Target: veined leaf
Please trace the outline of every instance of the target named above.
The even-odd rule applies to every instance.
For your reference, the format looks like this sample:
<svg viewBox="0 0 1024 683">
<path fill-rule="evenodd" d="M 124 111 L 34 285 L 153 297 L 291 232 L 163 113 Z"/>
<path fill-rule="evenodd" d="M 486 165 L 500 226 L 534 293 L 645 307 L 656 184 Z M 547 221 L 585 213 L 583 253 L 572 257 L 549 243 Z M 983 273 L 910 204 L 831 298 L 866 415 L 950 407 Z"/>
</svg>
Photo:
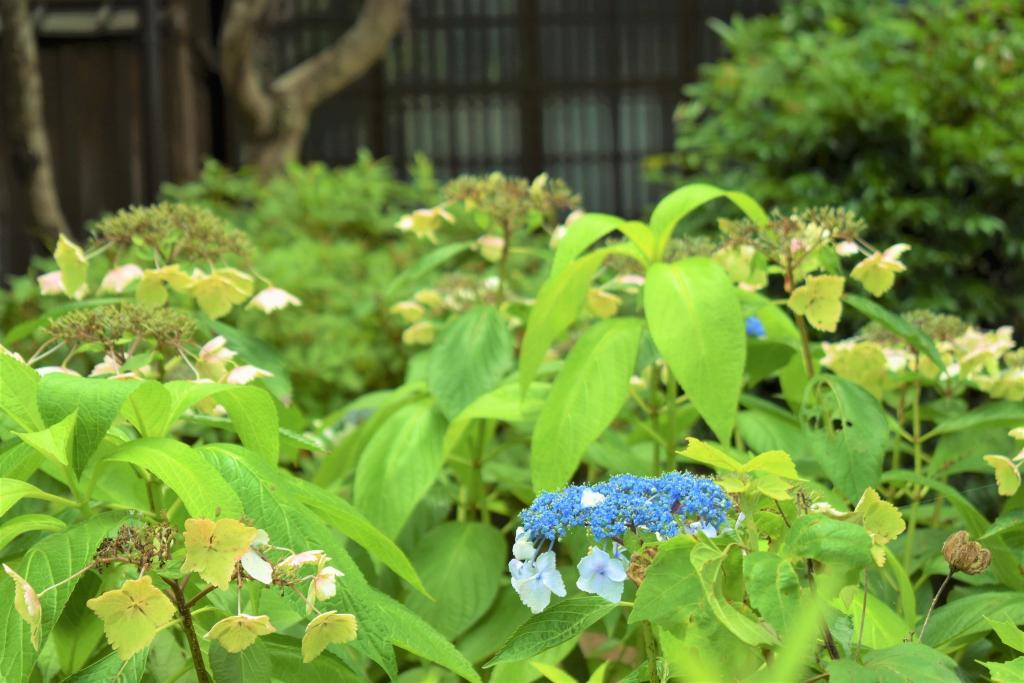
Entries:
<svg viewBox="0 0 1024 683">
<path fill-rule="evenodd" d="M 77 410 L 71 455 L 69 463 L 77 475 L 81 473 L 118 415 L 125 400 L 140 386 L 142 382 L 104 379 L 91 379 L 71 376 L 60 373 L 45 375 L 39 385 L 38 400 L 41 415 L 48 426 L 56 424 Z"/>
<path fill-rule="evenodd" d="M 926 441 L 934 437 L 977 428 L 990 427 L 1004 427 L 1011 428 L 1024 422 L 1024 402 L 1006 401 L 987 402 L 980 407 L 958 416 L 941 422 L 923 437 Z"/>
<path fill-rule="evenodd" d="M 939 649 L 955 649 L 959 645 L 974 641 L 981 635 L 993 629 L 989 620 L 1011 623 L 1015 625 L 1024 624 L 1024 594 L 1018 591 L 988 591 L 977 593 L 948 602 L 934 611 L 922 639 L 924 644 Z"/>
<path fill-rule="evenodd" d="M 773 553 L 763 552 L 754 552 L 744 557 L 743 570 L 744 578 L 751 604 L 778 633 L 784 636 L 795 622 L 797 614 L 801 608 L 801 587 L 799 579 L 790 562 Z"/>
<path fill-rule="evenodd" d="M 414 563 L 433 599 L 420 594 L 411 594 L 404 603 L 449 639 L 454 639 L 472 625 L 487 611 L 494 599 L 505 573 L 504 560 L 506 549 L 504 538 L 495 527 L 481 523 L 452 521 L 434 528 L 419 540 L 413 552 Z"/>
<path fill-rule="evenodd" d="M 231 653 L 226 650 L 218 643 L 214 642 L 210 644 L 209 650 L 210 666 L 216 681 L 230 681 L 234 683 L 271 683 L 273 668 L 269 650 L 263 642 L 258 640 L 238 653 Z"/>
<path fill-rule="evenodd" d="M 794 521 L 785 538 L 784 556 L 791 558 L 811 558 L 827 564 L 836 563 L 859 569 L 874 562 L 871 553 L 872 540 L 867 531 L 859 525 L 834 519 L 818 514 L 807 514 L 799 517 Z"/>
<path fill-rule="evenodd" d="M 643 581 L 637 590 L 634 606 L 629 615 L 629 623 L 637 623 L 643 620 L 666 626 L 695 609 L 704 599 L 703 587 L 690 560 L 690 553 L 695 545 L 690 541 L 661 544 L 651 565 L 647 568 Z"/>
<path fill-rule="evenodd" d="M 693 257 L 670 264 L 657 263 L 648 270 L 644 291 L 645 314 L 652 338 L 680 385 L 719 440 L 726 443 L 731 440 L 742 385 L 746 354 L 745 324 L 736 291 L 723 268 L 709 258 Z"/>
<path fill-rule="evenodd" d="M 62 466 L 66 466 L 73 455 L 72 451 L 74 430 L 77 419 L 77 411 L 74 411 L 60 421 L 42 430 L 34 432 L 14 432 L 25 443 Z"/>
<path fill-rule="evenodd" d="M 34 531 L 42 531 L 55 532 L 63 530 L 67 526 L 65 522 L 55 517 L 44 514 L 24 514 L 16 517 L 0 525 L 0 551 L 16 537 L 22 534 Z M 4 480 L 0 480 L 0 487 L 2 487 Z"/>
<path fill-rule="evenodd" d="M 718 198 L 727 198 L 758 226 L 767 224 L 769 217 L 757 201 L 743 192 L 729 191 L 704 183 L 692 183 L 684 186 L 667 195 L 655 207 L 650 218 L 650 227 L 656 239 L 656 256 L 662 256 L 677 224 L 696 209 Z"/>
<path fill-rule="evenodd" d="M 726 558 L 727 553 L 717 548 L 708 545 L 698 544 L 691 550 L 690 559 L 702 586 L 707 603 L 718 620 L 725 627 L 735 636 L 748 645 L 756 646 L 776 644 L 777 639 L 767 628 L 742 613 L 725 598 L 721 584 L 722 565 Z"/>
<path fill-rule="evenodd" d="M 567 228 L 565 234 L 559 242 L 552 263 L 549 278 L 553 278 L 563 271 L 566 267 L 591 246 L 606 236 L 619 229 L 625 220 L 617 216 L 608 214 L 588 212 L 570 224 Z"/>
<path fill-rule="evenodd" d="M 444 437 L 444 452 L 446 456 L 451 453 L 462 437 L 473 420 L 492 419 L 508 423 L 523 422 L 535 418 L 542 408 L 550 389 L 551 384 L 534 381 L 525 397 L 521 395 L 518 384 L 504 384 L 478 398 L 458 414 L 450 423 Z"/>
<path fill-rule="evenodd" d="M 356 469 L 354 488 L 354 504 L 372 523 L 393 539 L 402 528 L 418 502 L 432 486 L 442 467 L 445 422 L 431 401 L 421 401 L 404 407 L 389 418 L 371 439 L 364 450 Z"/>
<path fill-rule="evenodd" d="M 600 249 L 572 262 L 556 276 L 551 277 L 542 285 L 534 305 L 529 314 L 520 352 L 519 367 L 519 377 L 521 392 L 526 393 L 554 340 L 569 328 L 577 318 L 585 302 L 590 283 L 601 263 L 607 254 L 604 249 Z"/>
<path fill-rule="evenodd" d="M 533 616 L 516 631 L 505 645 L 484 667 L 491 667 L 503 662 L 513 662 L 527 659 L 576 636 L 617 607 L 613 604 L 596 595 L 572 595 L 556 603 L 541 613 Z"/>
<path fill-rule="evenodd" d="M 135 654 L 127 664 L 118 657 L 117 653 L 113 652 L 65 679 L 61 683 L 122 683 L 138 683 L 145 673 L 148 661 L 149 649 L 146 648 Z"/>
<path fill-rule="evenodd" d="M 213 467 L 192 449 L 182 443 L 172 439 L 147 438 L 128 442 L 118 448 L 108 457 L 108 461 L 130 463 L 151 472 L 178 496 L 191 516 L 213 519 L 220 517 L 239 518 L 243 512 L 243 506 L 238 497 Z"/>
<path fill-rule="evenodd" d="M 84 522 L 47 537 L 32 547 L 14 568 L 31 585 L 40 591 L 75 574 L 91 562 L 96 549 L 102 539 L 115 532 L 124 519 L 123 513 L 110 512 L 97 515 Z M 12 683 L 23 683 L 28 680 L 34 666 L 37 655 L 30 641 L 30 627 L 11 609 L 0 610 L 0 670 Z M 77 577 L 44 594 L 40 599 L 42 608 L 41 636 L 44 644 L 79 579 Z M 5 573 L 0 573 L 0 594 L 6 602 L 13 594 L 14 584 Z"/>
<path fill-rule="evenodd" d="M 452 419 L 467 406 L 480 396 L 495 388 L 514 364 L 514 351 L 512 337 L 505 322 L 495 307 L 479 305 L 462 314 L 442 332 L 430 352 L 428 371 L 428 386 L 446 417 Z"/>
<path fill-rule="evenodd" d="M 843 301 L 870 319 L 878 323 L 906 341 L 916 350 L 930 359 L 941 371 L 945 371 L 945 364 L 933 342 L 924 332 L 898 315 L 891 312 L 880 304 L 865 297 L 853 294 L 844 294 Z"/>
<path fill-rule="evenodd" d="M 0 517 L 4 514 L 19 501 L 25 498 L 37 499 L 68 506 L 77 505 L 74 501 L 46 492 L 27 482 L 15 479 L 5 478 L 0 478 Z"/>
<path fill-rule="evenodd" d="M 829 662 L 827 666 L 830 683 L 860 683 L 864 681 L 892 682 L 937 683 L 960 683 L 961 679 L 957 672 L 956 662 L 944 654 L 918 643 L 904 643 L 893 647 L 867 652 L 863 658 L 863 664 L 847 658 Z"/>
<path fill-rule="evenodd" d="M 565 484 L 576 469 L 586 448 L 601 435 L 619 412 L 628 394 L 628 384 L 634 368 L 642 330 L 641 320 L 631 318 L 621 318 L 604 321 L 589 329 L 578 341 L 570 353 L 538 418 L 532 440 L 531 457 L 531 474 L 535 491 L 554 490 Z"/>
<path fill-rule="evenodd" d="M 6 414 L 23 430 L 33 432 L 44 428 L 44 423 L 37 404 L 37 394 L 40 377 L 33 368 L 0 350 L 0 412 Z"/>
</svg>

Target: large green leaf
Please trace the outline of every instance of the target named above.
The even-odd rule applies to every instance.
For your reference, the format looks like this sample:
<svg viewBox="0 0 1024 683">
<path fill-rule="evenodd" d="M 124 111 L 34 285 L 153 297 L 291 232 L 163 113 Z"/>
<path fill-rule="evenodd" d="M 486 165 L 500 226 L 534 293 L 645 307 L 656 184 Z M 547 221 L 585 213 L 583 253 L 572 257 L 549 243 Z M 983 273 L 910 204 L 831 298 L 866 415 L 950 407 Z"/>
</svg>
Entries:
<svg viewBox="0 0 1024 683">
<path fill-rule="evenodd" d="M 744 557 L 743 568 L 744 579 L 751 604 L 776 631 L 784 636 L 795 621 L 801 605 L 801 588 L 799 579 L 790 562 L 773 553 L 763 552 L 754 552 Z"/>
<path fill-rule="evenodd" d="M 826 475 L 837 489 L 851 501 L 857 501 L 866 487 L 877 487 L 882 470 L 882 465 L 889 439 L 888 423 L 881 405 L 871 394 L 858 385 L 833 375 L 819 375 L 807 386 L 801 416 L 815 456 Z"/>
<path fill-rule="evenodd" d="M 764 225 L 770 219 L 761 206 L 750 196 L 741 192 L 729 191 L 704 183 L 694 183 L 682 187 L 667 195 L 655 207 L 650 218 L 650 226 L 657 241 L 657 256 L 663 254 L 677 224 L 695 210 L 709 202 L 722 197 L 727 198 L 757 225 Z"/>
<path fill-rule="evenodd" d="M 931 359 L 940 370 L 945 370 L 945 364 L 934 343 L 922 330 L 898 315 L 891 312 L 880 304 L 868 298 L 853 294 L 844 294 L 843 301 L 867 317 L 883 326 L 909 343 L 915 350 Z"/>
<path fill-rule="evenodd" d="M 31 548 L 20 562 L 14 563 L 14 569 L 39 592 L 47 587 L 67 579 L 90 563 L 101 540 L 115 531 L 124 519 L 123 513 L 103 513 L 59 533 L 48 536 Z M 30 628 L 13 609 L 2 609 L 0 613 L 0 672 L 10 683 L 22 683 L 28 680 L 37 656 L 30 639 Z M 79 579 L 77 577 L 43 595 L 40 599 L 42 610 L 41 641 L 45 642 Z M 3 572 L 0 576 L 0 599 L 9 605 L 15 589 L 13 581 Z"/>
<path fill-rule="evenodd" d="M 637 590 L 633 608 L 629 615 L 629 623 L 637 623 L 644 620 L 661 625 L 667 625 L 697 608 L 704 598 L 703 588 L 689 557 L 694 544 L 688 541 L 683 543 L 667 543 L 660 546 L 653 562 L 647 569 L 643 581 Z"/>
<path fill-rule="evenodd" d="M 978 428 L 995 427 L 1011 428 L 1024 423 L 1024 402 L 1014 401 L 987 402 L 980 407 L 958 416 L 942 421 L 933 429 L 924 436 L 925 440 L 934 437 Z"/>
<path fill-rule="evenodd" d="M 271 683 L 272 666 L 270 652 L 264 643 L 258 639 L 252 645 L 237 653 L 229 653 L 217 642 L 211 642 L 209 649 L 210 667 L 216 681 L 224 681 L 232 683 Z"/>
<path fill-rule="evenodd" d="M 526 393 L 554 340 L 567 329 L 576 319 L 585 302 L 592 278 L 606 255 L 605 250 L 601 249 L 572 262 L 561 272 L 545 281 L 529 314 L 521 346 L 519 365 L 519 377 L 521 392 Z"/>
<path fill-rule="evenodd" d="M 549 383 L 533 382 L 525 396 L 520 395 L 518 384 L 504 384 L 478 398 L 458 414 L 450 423 L 444 437 L 444 451 L 446 455 L 451 453 L 473 421 L 490 419 L 510 423 L 523 422 L 535 418 L 542 408 L 551 387 Z"/>
<path fill-rule="evenodd" d="M 452 521 L 434 528 L 420 539 L 412 553 L 415 566 L 433 599 L 420 594 L 411 594 L 404 603 L 449 639 L 454 639 L 477 621 L 488 610 L 503 579 L 506 548 L 502 535 L 495 527 L 477 522 L 458 522 Z"/>
<path fill-rule="evenodd" d="M 1005 621 L 1017 625 L 1024 624 L 1024 593 L 1017 591 L 990 591 L 971 595 L 950 601 L 935 610 L 929 622 L 922 639 L 925 644 L 942 649 L 954 649 L 959 645 L 976 640 L 979 636 L 993 629 L 988 620 Z"/>
<path fill-rule="evenodd" d="M 482 305 L 471 309 L 460 316 L 442 332 L 430 353 L 428 372 L 428 386 L 446 417 L 452 419 L 475 399 L 496 387 L 513 365 L 513 342 L 506 323 L 496 308 Z"/>
<path fill-rule="evenodd" d="M 693 257 L 670 264 L 657 263 L 648 270 L 644 291 L 644 309 L 652 338 L 676 379 L 709 427 L 724 444 L 731 440 L 742 385 L 747 346 L 744 321 L 736 291 L 724 269 L 712 260 L 704 257 Z"/>
<path fill-rule="evenodd" d="M 237 518 L 242 515 L 243 506 L 237 495 L 218 473 L 204 458 L 183 443 L 168 438 L 148 438 L 128 442 L 114 450 L 107 461 L 129 463 L 150 472 L 177 494 L 185 508 L 191 516 L 213 519 L 220 517 Z"/>
<path fill-rule="evenodd" d="M 74 411 L 60 421 L 44 429 L 34 432 L 14 432 L 25 443 L 62 466 L 66 466 L 73 456 L 73 438 L 75 426 L 77 419 L 77 411 Z"/>
<path fill-rule="evenodd" d="M 4 515 L 8 510 L 21 500 L 25 498 L 37 499 L 64 505 L 74 505 L 73 501 L 61 497 L 47 492 L 27 482 L 9 478 L 0 478 L 0 516 Z"/>
<path fill-rule="evenodd" d="M 431 401 L 422 401 L 404 407 L 389 418 L 368 443 L 357 465 L 354 486 L 354 503 L 372 523 L 393 539 L 397 535 L 419 501 L 433 485 L 442 467 L 445 422 Z"/>
<path fill-rule="evenodd" d="M 581 254 L 594 244 L 619 228 L 625 221 L 620 217 L 608 214 L 588 212 L 568 226 L 565 234 L 559 242 L 552 263 L 549 277 L 555 277 L 560 273 Z"/>
<path fill-rule="evenodd" d="M 764 626 L 741 612 L 725 597 L 722 584 L 724 579 L 723 565 L 727 558 L 728 553 L 709 545 L 699 544 L 690 552 L 690 560 L 702 585 L 707 604 L 719 622 L 741 641 L 752 646 L 772 645 L 777 642 L 777 637 Z"/>
<path fill-rule="evenodd" d="M 32 432 L 44 428 L 44 423 L 37 404 L 37 394 L 40 377 L 33 368 L 0 350 L 0 411 L 10 417 L 21 429 Z"/>
<path fill-rule="evenodd" d="M 0 525 L 0 551 L 16 537 L 22 534 L 34 531 L 43 531 L 54 532 L 63 530 L 67 525 L 64 521 L 52 516 L 44 514 L 25 514 L 16 517 Z"/>
<path fill-rule="evenodd" d="M 619 412 L 628 394 L 628 383 L 634 369 L 643 323 L 634 317 L 605 320 L 591 328 L 578 340 L 556 380 L 540 414 L 533 434 L 531 453 L 531 472 L 534 489 L 538 491 L 558 489 L 568 481 L 579 464 L 585 449 L 602 434 Z"/>
<path fill-rule="evenodd" d="M 888 648 L 866 652 L 861 663 L 849 658 L 828 662 L 827 667 L 830 683 L 961 683 L 962 679 L 958 675 L 956 662 L 947 656 L 919 643 L 904 643 Z"/>
<path fill-rule="evenodd" d="M 126 663 L 122 661 L 116 652 L 112 652 L 65 679 L 60 683 L 139 683 L 146 671 L 149 648 L 147 647 L 137 653 Z"/>
<path fill-rule="evenodd" d="M 559 601 L 541 613 L 533 616 L 515 631 L 506 644 L 485 666 L 491 667 L 503 662 L 513 662 L 529 658 L 576 636 L 617 607 L 613 604 L 596 595 L 573 595 Z"/>
<path fill-rule="evenodd" d="M 56 424 L 77 410 L 71 457 L 69 463 L 77 475 L 81 473 L 118 415 L 124 402 L 142 383 L 135 381 L 75 377 L 59 373 L 53 373 L 45 376 L 39 384 L 38 401 L 41 415 L 47 427 Z"/>
<path fill-rule="evenodd" d="M 818 514 L 810 514 L 797 517 L 785 538 L 784 555 L 790 558 L 811 558 L 827 564 L 835 563 L 856 568 L 867 566 L 872 563 L 871 550 L 872 541 L 870 536 L 863 526 L 831 518 Z"/>
</svg>

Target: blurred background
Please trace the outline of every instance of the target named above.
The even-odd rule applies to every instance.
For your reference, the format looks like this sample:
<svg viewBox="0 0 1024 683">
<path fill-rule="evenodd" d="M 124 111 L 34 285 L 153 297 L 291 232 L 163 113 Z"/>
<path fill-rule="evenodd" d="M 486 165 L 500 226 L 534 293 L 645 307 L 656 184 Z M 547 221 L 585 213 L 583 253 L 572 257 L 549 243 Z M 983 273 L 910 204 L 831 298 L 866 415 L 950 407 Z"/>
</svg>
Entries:
<svg viewBox="0 0 1024 683">
<path fill-rule="evenodd" d="M 48 267 L 40 257 L 62 230 L 80 239 L 104 212 L 159 200 L 188 201 L 212 208 L 249 233 L 257 244 L 258 270 L 301 296 L 308 312 L 289 327 L 253 321 L 253 331 L 298 357 L 298 382 L 313 402 L 388 385 L 404 365 L 379 349 L 381 335 L 393 340 L 380 292 L 418 252 L 393 229 L 398 215 L 436 202 L 439 183 L 463 173 L 552 174 L 580 193 L 585 209 L 643 218 L 656 198 L 685 181 L 702 180 L 745 191 L 779 211 L 824 204 L 846 205 L 865 217 L 872 242 L 911 244 L 906 260 L 913 276 L 886 303 L 899 311 L 926 306 L 990 326 L 1024 323 L 1024 8 L 1018 0 L 630 0 L 138 0 L 134 1 L 2 0 L 0 16 L 0 90 L 4 95 L 0 165 L 0 330 L 45 307 L 33 277 Z"/>
</svg>

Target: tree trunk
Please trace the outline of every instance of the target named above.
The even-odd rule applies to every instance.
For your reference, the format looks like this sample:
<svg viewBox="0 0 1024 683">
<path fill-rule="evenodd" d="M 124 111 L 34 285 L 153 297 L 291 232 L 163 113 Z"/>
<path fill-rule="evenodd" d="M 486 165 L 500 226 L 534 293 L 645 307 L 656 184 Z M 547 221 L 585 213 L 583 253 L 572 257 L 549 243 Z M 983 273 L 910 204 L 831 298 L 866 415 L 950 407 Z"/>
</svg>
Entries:
<svg viewBox="0 0 1024 683">
<path fill-rule="evenodd" d="M 45 124 L 42 89 L 37 46 L 27 0 L 0 0 L 0 15 L 3 25 L 0 41 L 5 70 L 10 80 L 6 89 L 8 132 L 11 142 L 14 174 L 20 184 L 28 206 L 28 231 L 48 242 L 55 242 L 61 233 L 68 234 L 69 230 L 61 208 L 55 182 L 50 144 Z"/>
<path fill-rule="evenodd" d="M 384 55 L 393 38 L 405 22 L 410 0 L 365 0 L 356 22 L 331 45 L 268 82 L 258 70 L 254 56 L 260 24 L 270 7 L 271 0 L 232 0 L 221 31 L 221 75 L 225 90 L 232 98 L 246 122 L 247 133 L 242 152 L 242 162 L 256 164 L 264 178 L 280 171 L 290 162 L 298 160 L 311 115 L 318 105 L 362 76 Z"/>
</svg>

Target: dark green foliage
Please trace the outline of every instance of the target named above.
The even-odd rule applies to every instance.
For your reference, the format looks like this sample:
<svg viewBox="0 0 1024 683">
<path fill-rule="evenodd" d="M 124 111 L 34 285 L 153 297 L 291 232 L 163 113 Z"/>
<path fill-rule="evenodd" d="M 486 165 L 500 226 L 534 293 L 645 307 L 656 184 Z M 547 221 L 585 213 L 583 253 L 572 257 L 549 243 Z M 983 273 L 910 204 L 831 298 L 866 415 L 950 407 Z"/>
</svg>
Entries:
<svg viewBox="0 0 1024 683">
<path fill-rule="evenodd" d="M 406 211 L 435 203 L 438 198 L 430 166 L 420 159 L 410 182 L 400 181 L 388 163 L 362 155 L 353 166 L 332 168 L 320 163 L 292 166 L 263 186 L 253 172 L 230 170 L 211 160 L 196 182 L 163 188 L 170 199 L 206 206 L 247 232 L 253 244 L 251 263 L 254 272 L 301 298 L 304 306 L 282 310 L 269 316 L 253 311 L 242 312 L 237 325 L 251 336 L 260 338 L 282 354 L 294 381 L 294 394 L 301 407 L 312 414 L 323 414 L 365 391 L 396 385 L 403 375 L 406 353 L 400 342 L 401 326 L 388 312 L 382 292 L 392 279 L 425 251 L 427 247 L 395 230 L 395 222 Z"/>
<path fill-rule="evenodd" d="M 856 210 L 870 226 L 866 238 L 878 243 L 908 242 L 914 247 L 905 260 L 916 277 L 907 279 L 901 307 L 926 307 L 953 312 L 990 325 L 1021 321 L 1024 297 L 1024 131 L 1024 7 L 1018 0 L 970 0 L 963 2 L 868 0 L 791 0 L 783 3 L 780 15 L 716 25 L 732 53 L 727 59 L 703 68 L 701 80 L 685 89 L 687 100 L 677 112 L 677 151 L 663 171 L 674 179 L 703 179 L 725 187 L 741 187 L 763 202 L 786 209 L 814 204 L 841 204 Z"/>
</svg>

